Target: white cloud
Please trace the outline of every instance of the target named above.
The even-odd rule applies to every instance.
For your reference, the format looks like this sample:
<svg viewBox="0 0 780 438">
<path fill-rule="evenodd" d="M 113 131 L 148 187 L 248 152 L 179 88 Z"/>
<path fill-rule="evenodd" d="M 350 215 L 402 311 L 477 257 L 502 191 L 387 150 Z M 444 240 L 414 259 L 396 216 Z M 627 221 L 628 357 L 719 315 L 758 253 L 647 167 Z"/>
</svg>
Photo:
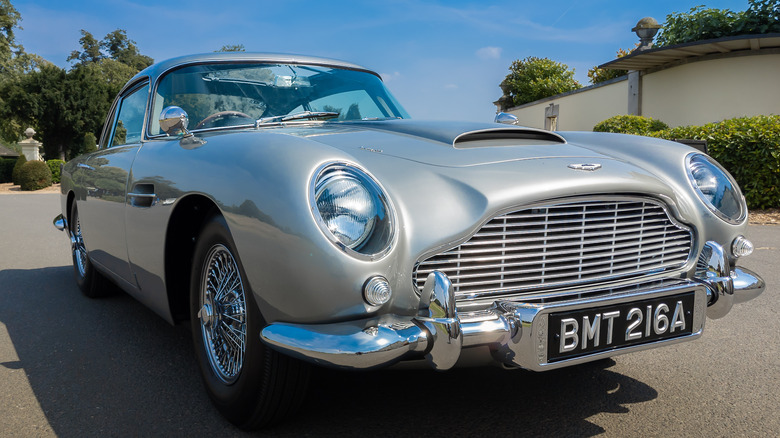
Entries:
<svg viewBox="0 0 780 438">
<path fill-rule="evenodd" d="M 476 51 L 476 55 L 481 59 L 485 60 L 494 59 L 500 59 L 502 52 L 502 48 L 498 47 L 493 47 L 489 46 L 487 47 L 483 47 Z"/>
<path fill-rule="evenodd" d="M 382 77 L 383 81 L 387 82 L 399 79 L 402 75 L 397 71 L 390 73 L 381 73 L 380 76 Z"/>
</svg>

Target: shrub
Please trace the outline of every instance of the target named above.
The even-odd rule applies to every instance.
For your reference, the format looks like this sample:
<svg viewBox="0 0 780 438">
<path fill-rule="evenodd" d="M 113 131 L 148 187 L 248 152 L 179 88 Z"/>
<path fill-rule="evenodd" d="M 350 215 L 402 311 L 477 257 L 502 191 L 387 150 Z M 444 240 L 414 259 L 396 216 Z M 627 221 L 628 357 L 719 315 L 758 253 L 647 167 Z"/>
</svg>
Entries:
<svg viewBox="0 0 780 438">
<path fill-rule="evenodd" d="M 705 6 L 697 6 L 692 8 L 686 13 L 675 12 L 667 16 L 662 31 L 656 39 L 655 47 L 661 47 L 709 39 L 740 35 L 780 33 L 780 3 L 776 0 L 748 0 L 749 6 L 745 11 L 733 11 L 726 9 L 705 8 Z"/>
<path fill-rule="evenodd" d="M 6 159 L 0 158 L 0 183 L 5 183 L 12 182 L 12 177 L 13 169 L 15 165 L 16 161 L 15 159 Z"/>
<path fill-rule="evenodd" d="M 19 174 L 19 184 L 22 191 L 32 191 L 41 189 L 52 185 L 52 174 L 48 165 L 44 162 L 35 160 L 25 163 L 21 168 Z"/>
<path fill-rule="evenodd" d="M 648 135 L 653 132 L 664 130 L 670 128 L 664 122 L 647 117 L 632 115 L 618 115 L 605 120 L 594 126 L 593 131 L 598 132 L 606 132 L 630 134 L 641 135 Z"/>
<path fill-rule="evenodd" d="M 52 174 L 52 183 L 60 183 L 61 177 L 61 167 L 65 162 L 62 160 L 57 159 L 47 160 L 46 164 L 50 167 L 49 168 Z"/>
<path fill-rule="evenodd" d="M 14 185 L 20 185 L 19 178 L 19 173 L 22 167 L 27 161 L 25 154 L 21 154 L 16 161 L 12 171 L 12 181 Z"/>
<path fill-rule="evenodd" d="M 735 118 L 702 126 L 688 126 L 669 129 L 652 133 L 651 136 L 667 139 L 691 138 L 707 141 L 709 154 L 726 168 L 734 177 L 743 191 L 749 208 L 753 209 L 780 208 L 780 115 Z"/>
</svg>

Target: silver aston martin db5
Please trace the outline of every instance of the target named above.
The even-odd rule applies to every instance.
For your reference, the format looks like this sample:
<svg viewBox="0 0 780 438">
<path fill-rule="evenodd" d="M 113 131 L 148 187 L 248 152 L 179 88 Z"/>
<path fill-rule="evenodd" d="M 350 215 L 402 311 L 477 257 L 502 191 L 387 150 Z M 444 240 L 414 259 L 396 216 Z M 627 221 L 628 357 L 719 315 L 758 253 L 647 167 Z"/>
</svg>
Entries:
<svg viewBox="0 0 780 438">
<path fill-rule="evenodd" d="M 748 209 L 735 181 L 713 158 L 681 144 L 636 136 L 576 132 L 551 132 L 505 124 L 424 122 L 411 120 L 374 71 L 353 64 L 321 58 L 245 53 L 218 53 L 167 60 L 145 69 L 126 84 L 109 111 L 97 151 L 67 162 L 62 174 L 62 213 L 54 222 L 70 236 L 76 281 L 85 295 L 96 298 L 116 284 L 171 323 L 188 321 L 205 386 L 217 409 L 243 429 L 263 426 L 293 412 L 303 397 L 311 365 L 367 370 L 402 363 L 437 369 L 486 364 L 542 371 L 700 338 L 707 318 L 723 318 L 734 304 L 750 300 L 765 290 L 762 278 L 736 264 L 754 248 L 744 234 Z M 496 121 L 513 121 L 501 114 Z"/>
</svg>

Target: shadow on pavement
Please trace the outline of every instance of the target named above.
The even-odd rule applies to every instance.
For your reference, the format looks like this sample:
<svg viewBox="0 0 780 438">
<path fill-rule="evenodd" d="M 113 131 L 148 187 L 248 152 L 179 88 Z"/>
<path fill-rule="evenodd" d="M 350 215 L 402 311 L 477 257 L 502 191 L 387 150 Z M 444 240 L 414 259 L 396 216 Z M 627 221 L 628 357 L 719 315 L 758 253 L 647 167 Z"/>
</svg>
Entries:
<svg viewBox="0 0 780 438">
<path fill-rule="evenodd" d="M 183 326 L 173 327 L 124 293 L 95 301 L 82 296 L 74 282 L 70 265 L 40 269 L 0 271 L 0 322 L 5 324 L 20 360 L 0 364 L 9 369 L 24 369 L 35 396 L 57 436 L 111 435 L 222 436 L 246 435 L 224 421 L 212 406 L 203 388 L 192 350 L 189 330 Z M 448 435 L 469 436 L 501 434 L 532 436 L 544 435 L 591 436 L 605 431 L 587 419 L 595 414 L 628 412 L 628 405 L 656 399 L 658 393 L 646 384 L 607 369 L 614 363 L 610 360 L 541 374 L 492 368 L 460 369 L 442 373 L 427 370 L 350 373 L 325 370 L 316 371 L 309 396 L 298 417 L 256 436 L 441 436 Z"/>
</svg>

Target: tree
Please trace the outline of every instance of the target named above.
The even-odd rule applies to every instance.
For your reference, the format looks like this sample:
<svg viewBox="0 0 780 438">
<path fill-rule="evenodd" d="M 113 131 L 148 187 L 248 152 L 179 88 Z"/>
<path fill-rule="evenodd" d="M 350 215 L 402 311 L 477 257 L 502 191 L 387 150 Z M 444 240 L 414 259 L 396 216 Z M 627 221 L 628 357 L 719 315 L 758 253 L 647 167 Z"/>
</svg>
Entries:
<svg viewBox="0 0 780 438">
<path fill-rule="evenodd" d="M 755 34 L 780 33 L 780 1 L 776 0 L 749 0 L 750 7 L 747 10 L 741 13 L 739 18 L 735 24 L 734 32 L 737 34 Z"/>
<path fill-rule="evenodd" d="M 245 48 L 243 44 L 232 44 L 230 45 L 224 45 L 218 50 L 215 52 L 244 52 Z"/>
<path fill-rule="evenodd" d="M 22 132 L 25 127 L 8 105 L 4 97 L 13 92 L 25 74 L 36 71 L 42 66 L 48 63 L 38 56 L 26 53 L 21 45 L 16 43 L 14 30 L 21 27 L 18 26 L 21 16 L 8 0 L 0 0 L 0 138 L 11 144 L 19 140 Z"/>
<path fill-rule="evenodd" d="M 108 54 L 110 58 L 132 67 L 139 71 L 149 66 L 153 63 L 153 58 L 140 54 L 134 40 L 129 39 L 124 29 L 118 29 L 106 35 L 106 36 L 101 42 L 101 46 Z"/>
<path fill-rule="evenodd" d="M 656 39 L 655 47 L 661 47 L 709 39 L 740 35 L 778 33 L 780 32 L 780 0 L 748 0 L 749 6 L 747 10 L 735 12 L 727 9 L 706 8 L 702 6 L 693 7 L 686 13 L 675 12 L 667 15 L 662 31 Z"/>
<path fill-rule="evenodd" d="M 69 61 L 76 61 L 76 65 L 82 65 L 90 63 L 98 63 L 108 60 L 113 60 L 123 64 L 132 68 L 137 72 L 147 67 L 153 63 L 153 59 L 147 56 L 140 54 L 134 40 L 129 39 L 125 30 L 121 29 L 117 29 L 105 36 L 100 42 L 89 32 L 83 29 L 81 31 L 82 36 L 79 40 L 82 50 L 74 50 L 67 59 Z"/>
<path fill-rule="evenodd" d="M 595 66 L 588 71 L 588 76 L 591 84 L 595 84 L 607 81 L 611 79 L 626 75 L 628 73 L 626 70 L 612 69 L 602 69 L 597 66 Z M 621 48 L 616 53 L 616 57 L 619 58 L 624 57 L 632 52 Z"/>
<path fill-rule="evenodd" d="M 509 68 L 510 72 L 500 84 L 503 94 L 499 104 L 503 110 L 547 97 L 578 89 L 582 87 L 574 78 L 574 70 L 570 70 L 568 66 L 551 60 L 547 58 L 528 57 L 522 60 L 513 61 Z"/>
<path fill-rule="evenodd" d="M 46 61 L 36 55 L 25 53 L 23 46 L 16 42 L 14 30 L 17 28 L 22 29 L 17 25 L 21 20 L 21 16 L 17 10 L 12 5 L 9 0 L 0 0 L 0 84 L 15 79 L 20 75 L 34 70 Z"/>
<path fill-rule="evenodd" d="M 86 132 L 99 134 L 113 96 L 109 96 L 110 84 L 105 81 L 98 64 L 86 64 L 74 67 L 70 72 L 53 65 L 42 66 L 40 70 L 23 76 L 16 87 L 7 87 L 0 96 L 5 103 L 0 109 L 0 120 L 8 114 L 13 114 L 20 126 L 35 126 L 43 142 L 46 158 L 72 157 L 79 153 Z"/>
<path fill-rule="evenodd" d="M 67 59 L 67 61 L 77 61 L 77 65 L 98 62 L 105 58 L 101 51 L 101 43 L 89 32 L 83 29 L 81 31 L 82 36 L 79 41 L 83 51 L 73 50 Z"/>
</svg>

